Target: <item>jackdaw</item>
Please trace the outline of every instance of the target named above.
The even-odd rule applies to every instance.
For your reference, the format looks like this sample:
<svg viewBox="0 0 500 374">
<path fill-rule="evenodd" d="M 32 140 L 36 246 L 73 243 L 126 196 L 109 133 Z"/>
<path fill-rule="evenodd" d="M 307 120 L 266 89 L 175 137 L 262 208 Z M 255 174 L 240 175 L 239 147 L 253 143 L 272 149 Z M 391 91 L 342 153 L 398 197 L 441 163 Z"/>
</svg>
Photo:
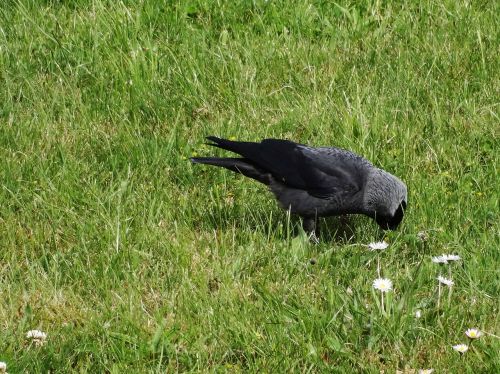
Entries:
<svg viewBox="0 0 500 374">
<path fill-rule="evenodd" d="M 207 144 L 242 155 L 238 158 L 200 157 L 190 158 L 193 163 L 207 164 L 223 167 L 265 184 L 275 196 L 282 208 L 302 217 L 304 230 L 311 234 L 317 233 L 317 221 L 319 217 L 353 214 L 363 214 L 374 219 L 383 230 L 395 230 L 403 218 L 407 203 L 407 187 L 401 180 L 387 172 L 374 166 L 366 159 L 350 151 L 333 147 L 312 147 L 286 140 L 272 139 L 265 139 L 258 143 L 254 142 L 232 141 L 212 136 L 206 138 L 212 142 Z"/>
</svg>

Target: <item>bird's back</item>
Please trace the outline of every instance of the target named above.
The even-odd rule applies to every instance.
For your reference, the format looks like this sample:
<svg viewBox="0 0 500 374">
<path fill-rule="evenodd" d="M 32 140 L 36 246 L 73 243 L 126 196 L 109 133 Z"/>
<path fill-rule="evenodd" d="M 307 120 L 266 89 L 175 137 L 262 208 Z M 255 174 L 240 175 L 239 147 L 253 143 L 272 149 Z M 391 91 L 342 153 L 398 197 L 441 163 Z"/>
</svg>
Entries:
<svg viewBox="0 0 500 374">
<path fill-rule="evenodd" d="M 350 151 L 334 147 L 311 147 L 303 145 L 296 145 L 310 162 L 310 166 L 326 176 L 322 180 L 322 188 L 325 193 L 319 196 L 304 189 L 298 188 L 276 178 L 271 183 L 270 188 L 284 209 L 289 209 L 294 213 L 304 216 L 327 216 L 362 212 L 363 196 L 367 176 L 374 167 L 368 160 Z M 294 171 L 298 173 L 304 172 L 300 170 Z"/>
</svg>

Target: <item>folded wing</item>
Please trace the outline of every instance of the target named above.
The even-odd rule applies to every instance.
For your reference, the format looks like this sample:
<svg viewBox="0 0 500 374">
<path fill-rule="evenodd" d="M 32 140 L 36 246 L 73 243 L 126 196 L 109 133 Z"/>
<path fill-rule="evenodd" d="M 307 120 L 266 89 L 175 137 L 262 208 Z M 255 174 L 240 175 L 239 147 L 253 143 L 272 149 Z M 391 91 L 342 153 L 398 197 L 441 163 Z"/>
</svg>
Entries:
<svg viewBox="0 0 500 374">
<path fill-rule="evenodd" d="M 350 152 L 332 148 L 327 149 L 317 148 L 312 148 L 286 140 L 266 139 L 260 143 L 231 141 L 214 137 L 208 137 L 213 143 L 211 145 L 237 153 L 258 167 L 271 173 L 275 179 L 290 187 L 307 191 L 310 195 L 321 198 L 326 198 L 340 194 L 354 194 L 363 188 L 363 174 L 356 156 Z"/>
</svg>

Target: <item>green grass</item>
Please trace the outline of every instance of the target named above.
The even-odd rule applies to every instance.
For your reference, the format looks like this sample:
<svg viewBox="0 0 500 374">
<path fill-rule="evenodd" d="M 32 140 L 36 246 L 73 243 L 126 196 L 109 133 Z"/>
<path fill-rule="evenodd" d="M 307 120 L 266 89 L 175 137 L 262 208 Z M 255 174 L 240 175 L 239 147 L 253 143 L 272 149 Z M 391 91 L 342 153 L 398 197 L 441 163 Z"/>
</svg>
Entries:
<svg viewBox="0 0 500 374">
<path fill-rule="evenodd" d="M 65 1 L 5 0 L 0 5 L 0 359 L 8 363 L 8 372 L 282 372 L 373 372 L 435 367 L 436 372 L 494 373 L 500 370 L 498 337 L 482 336 L 462 358 L 450 346 L 465 341 L 464 329 L 474 326 L 499 336 L 499 158 L 499 1 L 478 1 L 296 1 Z M 321 244 L 314 245 L 295 233 L 299 222 L 283 213 L 263 186 L 224 170 L 189 164 L 188 156 L 219 153 L 203 145 L 205 135 L 213 135 L 252 140 L 276 136 L 314 145 L 333 145 L 354 150 L 405 181 L 409 189 L 409 210 L 398 231 L 387 235 L 391 247 L 379 255 L 383 275 L 395 282 L 383 315 L 371 282 L 377 277 L 377 255 L 362 246 L 383 236 L 370 219 L 354 216 L 343 231 L 337 219 L 323 220 Z M 451 295 L 445 291 L 438 310 L 436 275 L 450 272 L 455 282 Z M 441 253 L 458 253 L 463 261 L 441 269 L 429 259 Z M 47 345 L 36 348 L 25 340 L 26 331 L 37 328 L 48 333 Z M 428 241 L 417 240 L 419 231 L 427 231 Z M 420 320 L 413 317 L 417 308 L 423 311 Z"/>
</svg>

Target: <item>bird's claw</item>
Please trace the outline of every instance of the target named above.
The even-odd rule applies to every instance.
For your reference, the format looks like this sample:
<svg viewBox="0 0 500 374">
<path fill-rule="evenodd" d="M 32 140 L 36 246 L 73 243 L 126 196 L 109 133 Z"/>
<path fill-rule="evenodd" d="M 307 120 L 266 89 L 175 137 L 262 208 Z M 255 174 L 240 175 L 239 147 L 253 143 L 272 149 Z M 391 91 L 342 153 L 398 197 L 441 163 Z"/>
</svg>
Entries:
<svg viewBox="0 0 500 374">
<path fill-rule="evenodd" d="M 319 239 L 315 232 L 314 231 L 309 234 L 309 240 L 314 244 L 319 244 Z"/>
</svg>

